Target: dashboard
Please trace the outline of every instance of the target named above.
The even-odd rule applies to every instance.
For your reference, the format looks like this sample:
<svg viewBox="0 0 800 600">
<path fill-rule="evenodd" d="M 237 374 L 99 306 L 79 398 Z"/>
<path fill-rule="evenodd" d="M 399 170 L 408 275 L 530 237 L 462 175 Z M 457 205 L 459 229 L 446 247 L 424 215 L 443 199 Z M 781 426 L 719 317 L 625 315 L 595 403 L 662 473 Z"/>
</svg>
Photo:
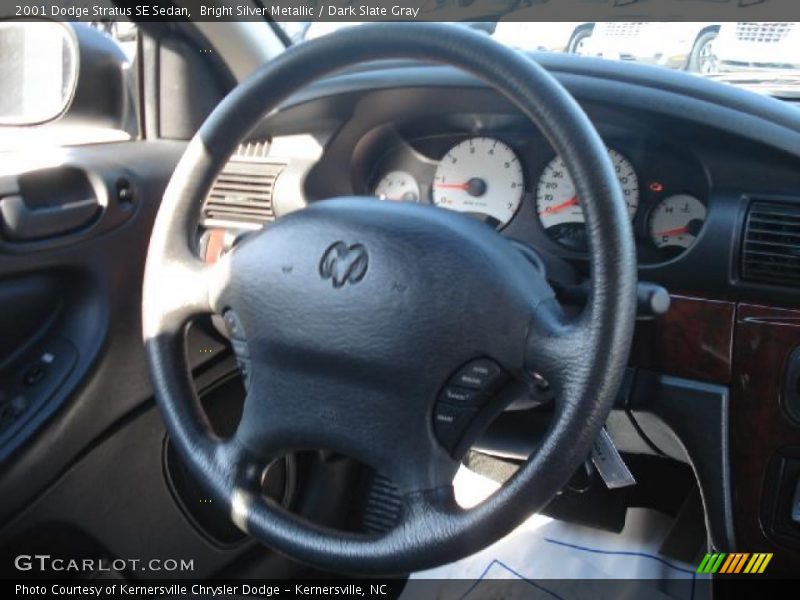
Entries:
<svg viewBox="0 0 800 600">
<path fill-rule="evenodd" d="M 538 133 L 512 119 L 502 128 L 486 130 L 477 135 L 468 134 L 466 125 L 444 133 L 419 133 L 425 126 L 411 126 L 409 136 L 393 127 L 377 140 L 374 154 L 379 156 L 359 190 L 383 200 L 425 203 L 472 215 L 499 230 L 527 231 L 529 237 L 555 251 L 580 257 L 588 252 L 582 209 L 569 172 L 564 163 Z M 637 241 L 640 261 L 646 263 L 665 262 L 678 256 L 692 246 L 702 231 L 707 211 L 709 179 L 701 163 L 688 152 L 662 144 L 645 142 L 631 137 L 607 138 L 610 158 L 615 169 Z M 464 121 L 494 121 L 493 115 L 469 115 Z"/>
<path fill-rule="evenodd" d="M 576 197 L 570 174 L 546 138 L 508 100 L 476 80 L 453 69 L 413 63 L 394 63 L 380 67 L 368 66 L 318 82 L 268 117 L 254 130 L 229 178 L 241 177 L 248 159 L 255 170 L 246 190 L 258 184 L 257 194 L 244 197 L 229 185 L 211 194 L 201 224 L 207 229 L 223 229 L 225 241 L 214 247 L 230 245 L 238 229 L 245 232 L 268 224 L 283 215 L 329 198 L 354 195 L 375 197 L 377 201 L 415 202 L 472 215 L 510 238 L 537 251 L 552 281 L 574 284 L 588 277 L 589 261 L 580 198 Z M 640 280 L 661 284 L 671 292 L 691 292 L 717 298 L 792 302 L 800 298 L 800 287 L 786 284 L 787 276 L 800 277 L 784 235 L 748 229 L 753 207 L 800 212 L 800 128 L 796 107 L 695 77 L 651 68 L 558 56 L 538 56 L 539 60 L 574 94 L 604 140 L 617 173 L 635 237 Z M 253 147 L 258 148 L 258 156 L 247 158 Z"/>
</svg>

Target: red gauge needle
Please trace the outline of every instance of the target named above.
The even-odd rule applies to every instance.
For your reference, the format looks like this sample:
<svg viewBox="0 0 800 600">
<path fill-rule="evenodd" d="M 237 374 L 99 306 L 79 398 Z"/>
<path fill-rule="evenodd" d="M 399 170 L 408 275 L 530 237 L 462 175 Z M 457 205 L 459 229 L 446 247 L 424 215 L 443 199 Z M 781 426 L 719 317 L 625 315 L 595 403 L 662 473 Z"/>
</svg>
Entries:
<svg viewBox="0 0 800 600">
<path fill-rule="evenodd" d="M 469 183 L 464 183 L 460 184 L 434 184 L 433 186 L 434 188 L 447 189 L 466 190 L 470 187 Z"/>
<path fill-rule="evenodd" d="M 538 214 L 554 214 L 560 212 L 565 209 L 578 204 L 578 198 L 579 197 L 575 196 L 555 206 L 548 207 L 543 211 Z"/>
<path fill-rule="evenodd" d="M 677 228 L 656 233 L 656 236 L 661 237 L 669 237 L 681 235 L 689 233 L 689 229 L 687 225 L 683 227 Z"/>
</svg>

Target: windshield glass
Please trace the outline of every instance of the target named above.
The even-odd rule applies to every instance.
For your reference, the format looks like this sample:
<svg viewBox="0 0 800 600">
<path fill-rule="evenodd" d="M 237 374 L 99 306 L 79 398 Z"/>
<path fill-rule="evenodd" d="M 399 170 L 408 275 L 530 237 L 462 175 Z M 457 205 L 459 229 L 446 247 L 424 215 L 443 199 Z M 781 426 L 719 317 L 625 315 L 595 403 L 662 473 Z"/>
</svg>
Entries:
<svg viewBox="0 0 800 600">
<path fill-rule="evenodd" d="M 518 22 L 510 17 L 496 22 L 466 22 L 461 24 L 483 31 L 502 44 L 525 51 L 556 52 L 613 60 L 633 62 L 693 73 L 763 93 L 789 99 L 800 99 L 800 22 L 639 22 L 629 21 L 601 22 Z M 360 22 L 295 22 L 280 24 L 293 44 L 325 35 L 341 28 L 357 26 Z"/>
</svg>

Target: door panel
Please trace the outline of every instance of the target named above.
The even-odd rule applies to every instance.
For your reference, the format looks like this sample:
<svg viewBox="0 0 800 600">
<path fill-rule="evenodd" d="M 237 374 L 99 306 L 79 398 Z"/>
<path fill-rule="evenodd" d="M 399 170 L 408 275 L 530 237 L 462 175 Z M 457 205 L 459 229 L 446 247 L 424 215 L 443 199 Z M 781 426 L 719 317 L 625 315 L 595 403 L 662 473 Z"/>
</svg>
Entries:
<svg viewBox="0 0 800 600">
<path fill-rule="evenodd" d="M 0 239 L 0 294 L 2 338 L 0 345 L 0 400 L 6 412 L 0 414 L 0 523 L 8 520 L 74 462 L 107 427 L 152 397 L 141 343 L 140 302 L 143 267 L 152 223 L 166 184 L 185 145 L 177 142 L 129 142 L 66 149 L 58 164 L 39 172 L 35 159 L 26 158 L 24 175 L 11 173 L 2 178 L 0 196 L 36 191 L 35 206 L 59 209 L 67 201 L 93 193 L 100 206 L 96 215 L 75 227 L 23 240 L 9 238 L 6 230 Z M 87 183 L 90 190 L 69 188 Z M 16 157 L 11 157 L 4 164 L 5 172 Z"/>
</svg>

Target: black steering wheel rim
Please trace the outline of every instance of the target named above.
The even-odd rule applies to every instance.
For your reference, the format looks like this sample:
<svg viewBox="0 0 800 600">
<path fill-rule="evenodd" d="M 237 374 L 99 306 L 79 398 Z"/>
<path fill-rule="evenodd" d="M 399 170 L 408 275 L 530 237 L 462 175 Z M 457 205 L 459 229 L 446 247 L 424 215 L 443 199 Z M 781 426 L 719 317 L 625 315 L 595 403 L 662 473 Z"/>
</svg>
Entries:
<svg viewBox="0 0 800 600">
<path fill-rule="evenodd" d="M 636 261 L 632 232 L 619 186 L 604 144 L 581 108 L 554 78 L 527 57 L 463 27 L 428 24 L 374 24 L 339 32 L 292 48 L 258 70 L 220 103 L 190 142 L 165 193 L 150 241 L 143 293 L 144 340 L 155 393 L 173 443 L 194 474 L 206 484 L 215 501 L 227 508 L 236 524 L 261 541 L 294 558 L 331 570 L 355 573 L 395 573 L 427 568 L 462 557 L 495 541 L 549 501 L 587 455 L 613 404 L 627 361 L 635 320 Z M 579 317 L 567 318 L 549 293 L 540 294 L 519 334 L 524 341 L 513 351 L 523 354 L 524 367 L 545 374 L 558 388 L 554 422 L 537 451 L 499 491 L 472 510 L 458 510 L 446 485 L 410 486 L 404 497 L 404 517 L 396 528 L 381 536 L 364 536 L 329 530 L 304 521 L 257 495 L 247 483 L 258 478 L 264 457 L 253 457 L 251 444 L 216 439 L 196 399 L 189 376 L 182 336 L 190 318 L 220 309 L 226 285 L 236 267 L 252 268 L 253 260 L 225 261 L 212 272 L 194 253 L 196 225 L 200 204 L 236 146 L 263 117 L 300 88 L 331 73 L 356 64 L 381 59 L 414 59 L 447 64 L 470 72 L 506 96 L 540 129 L 568 166 L 585 212 L 593 292 Z M 425 219 L 447 229 L 447 222 L 412 209 L 373 209 L 358 201 L 334 201 L 328 209 L 300 211 L 313 215 L 286 221 L 310 228 L 303 220 L 359 221 L 358 210 L 370 213 L 357 224 L 364 232 L 384 218 L 397 218 L 401 229 L 407 217 L 409 231 Z M 455 224 L 448 235 L 476 236 L 475 255 L 498 252 L 497 264 L 509 265 L 510 277 L 533 277 L 493 237 L 453 216 Z M 269 232 L 260 237 L 279 239 Z"/>
</svg>

